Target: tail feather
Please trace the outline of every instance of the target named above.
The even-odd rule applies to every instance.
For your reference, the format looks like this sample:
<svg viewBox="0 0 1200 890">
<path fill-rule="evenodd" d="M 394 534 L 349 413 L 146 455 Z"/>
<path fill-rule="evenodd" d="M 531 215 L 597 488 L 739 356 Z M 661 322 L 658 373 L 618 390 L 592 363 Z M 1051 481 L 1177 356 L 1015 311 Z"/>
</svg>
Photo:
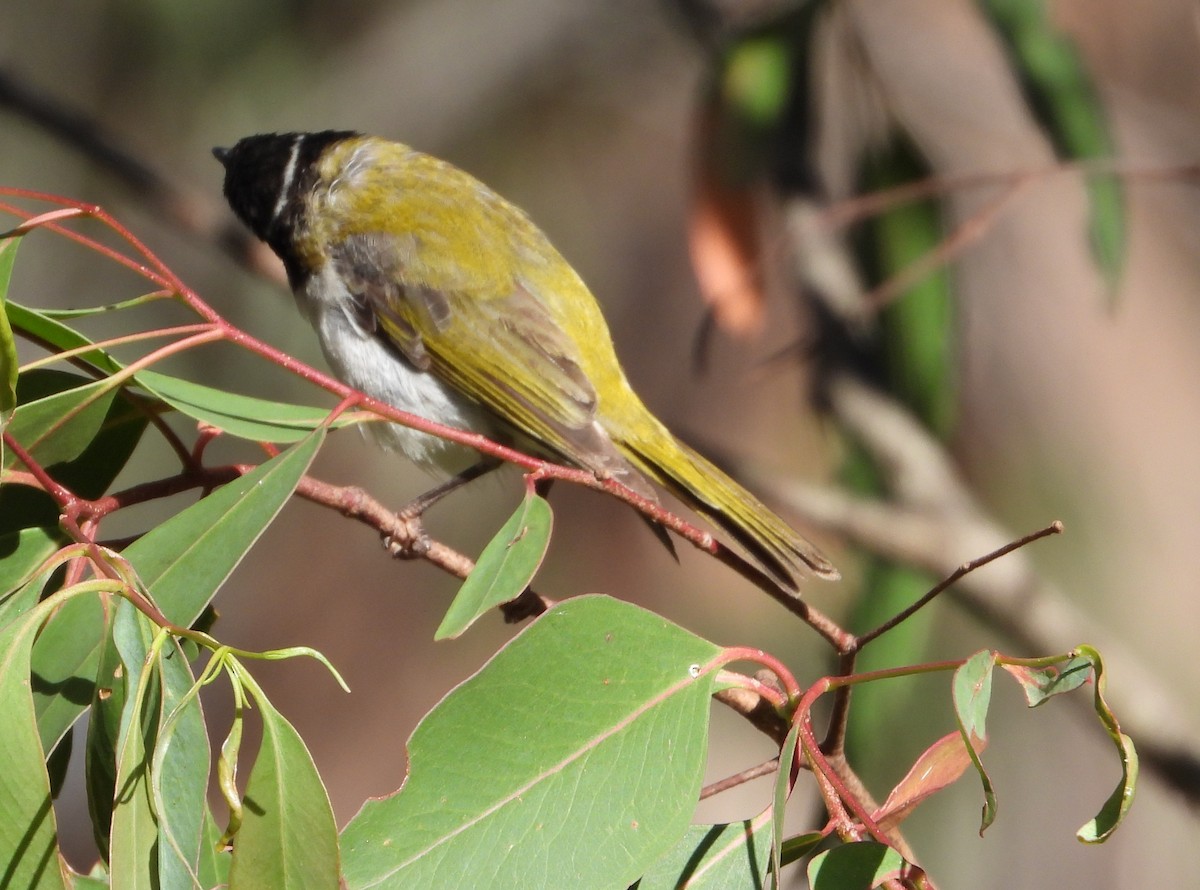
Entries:
<svg viewBox="0 0 1200 890">
<path fill-rule="evenodd" d="M 649 441 L 625 442 L 627 456 L 641 470 L 728 534 L 767 572 L 789 590 L 798 593 L 800 579 L 810 574 L 827 579 L 838 579 L 841 573 L 812 544 L 745 489 L 709 461 L 676 439 L 665 428 L 661 428 L 661 436 Z"/>
</svg>

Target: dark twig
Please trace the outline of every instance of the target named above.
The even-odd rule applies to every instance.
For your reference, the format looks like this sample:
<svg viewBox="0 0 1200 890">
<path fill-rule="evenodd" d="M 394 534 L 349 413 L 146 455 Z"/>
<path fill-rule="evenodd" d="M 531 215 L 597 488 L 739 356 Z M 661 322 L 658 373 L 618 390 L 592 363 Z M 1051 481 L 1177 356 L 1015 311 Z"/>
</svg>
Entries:
<svg viewBox="0 0 1200 890">
<path fill-rule="evenodd" d="M 959 580 L 977 569 L 1033 542 L 1048 536 L 1063 533 L 1063 523 L 1057 520 L 1048 526 L 1006 544 L 985 555 L 964 563 L 915 602 L 873 630 L 858 636 L 856 649 L 860 650 L 867 644 L 906 620 Z"/>
<path fill-rule="evenodd" d="M 744 784 L 758 778 L 775 773 L 779 767 L 779 758 L 776 757 L 705 786 L 700 792 L 699 799 L 703 800 Z"/>
</svg>

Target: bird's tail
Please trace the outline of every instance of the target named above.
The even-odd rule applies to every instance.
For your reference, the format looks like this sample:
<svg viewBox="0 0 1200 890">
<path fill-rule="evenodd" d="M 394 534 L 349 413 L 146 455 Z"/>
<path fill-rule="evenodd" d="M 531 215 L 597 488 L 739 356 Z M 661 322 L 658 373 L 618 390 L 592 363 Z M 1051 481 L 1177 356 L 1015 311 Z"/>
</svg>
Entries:
<svg viewBox="0 0 1200 890">
<path fill-rule="evenodd" d="M 654 422 L 655 434 L 630 436 L 622 442 L 627 456 L 640 470 L 722 529 L 738 542 L 769 575 L 791 592 L 798 593 L 800 579 L 810 574 L 827 579 L 838 579 L 841 573 L 812 544 L 744 488 L 706 459 L 678 440 L 662 425 Z"/>
</svg>

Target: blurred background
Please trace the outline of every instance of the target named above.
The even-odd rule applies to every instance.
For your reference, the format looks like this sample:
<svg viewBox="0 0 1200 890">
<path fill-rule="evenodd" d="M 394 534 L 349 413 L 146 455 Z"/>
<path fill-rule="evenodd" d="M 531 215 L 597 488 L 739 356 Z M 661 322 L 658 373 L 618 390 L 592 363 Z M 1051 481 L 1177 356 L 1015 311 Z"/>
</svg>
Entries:
<svg viewBox="0 0 1200 890">
<path fill-rule="evenodd" d="M 830 320 L 798 302 L 775 256 L 788 228 L 763 207 L 761 321 L 751 336 L 711 335 L 704 374 L 693 360 L 706 309 L 688 251 L 707 186 L 698 157 L 712 158 L 714 99 L 727 84 L 730 9 L 758 28 L 757 13 L 806 4 L 607 0 L 422 0 L 339 3 L 323 0 L 67 2 L 9 3 L 0 37 L 0 74 L 82 113 L 180 189 L 182 228 L 137 189 L 22 114 L 0 107 L 0 182 L 103 204 L 231 322 L 321 368 L 316 342 L 282 286 L 239 267 L 204 233 L 228 222 L 211 148 L 260 131 L 352 128 L 397 139 L 457 163 L 529 211 L 603 303 L 629 376 L 646 401 L 677 433 L 763 479 L 837 484 L 856 450 L 836 423 L 814 412 L 808 393 L 821 362 L 810 347 Z M 1124 180 L 1125 261 L 1115 288 L 1107 284 L 1087 246 L 1088 196 L 1078 177 L 1039 178 L 981 218 L 996 194 L 956 191 L 943 224 L 984 218 L 984 232 L 964 245 L 945 274 L 953 289 L 953 423 L 940 431 L 980 506 L 1013 536 L 1062 518 L 1068 531 L 1027 553 L 1042 578 L 1122 648 L 1108 662 L 1113 697 L 1159 696 L 1179 725 L 1198 728 L 1196 544 L 1200 523 L 1200 300 L 1200 197 L 1194 180 L 1172 173 Z M 404 742 L 421 716 L 515 632 L 491 615 L 460 640 L 434 645 L 431 637 L 458 582 L 423 564 L 390 561 L 371 531 L 306 503 L 290 504 L 217 598 L 221 640 L 255 650 L 305 644 L 325 652 L 355 691 L 347 697 L 317 664 L 291 661 L 259 668 L 269 695 L 309 743 L 340 821 L 404 781 Z M 1026 712 L 1016 690 L 998 680 L 987 760 L 1000 797 L 999 822 L 978 838 L 979 788 L 971 776 L 919 809 L 906 827 L 919 859 L 943 886 L 1185 886 L 1194 868 L 1195 806 L 1158 774 L 1144 772 L 1130 820 L 1106 846 L 1088 849 L 1072 837 L 1117 782 L 1117 762 L 1099 725 L 1082 710 L 1059 704 Z M 836 2 L 813 62 L 811 92 L 825 102 L 808 164 L 785 184 L 799 195 L 835 201 L 859 185 L 858 155 L 888 115 L 900 120 L 928 170 L 949 176 L 1046 167 L 1055 157 L 1007 68 L 999 41 L 969 0 Z M 738 577 L 684 547 L 677 566 L 629 510 L 596 494 L 555 487 L 556 533 L 537 588 L 551 596 L 606 591 L 646 606 L 721 644 L 757 646 L 779 655 L 807 683 L 830 669 L 826 647 Z M 1182 0 L 1059 0 L 1045 5 L 1090 72 L 1119 156 L 1136 170 L 1175 170 L 1200 156 L 1200 77 L 1196 5 Z M 87 254 L 39 235 L 23 248 L 11 296 L 30 305 L 73 306 L 134 296 L 138 284 Z M 920 681 L 919 696 L 856 742 L 869 783 L 881 799 L 924 745 L 953 728 L 946 676 Z M 351 430 L 333 436 L 313 472 L 328 481 L 358 484 L 397 507 L 429 485 L 429 479 Z M 482 480 L 435 509 L 431 531 L 468 554 L 477 553 L 522 495 L 516 473 Z M 947 598 L 931 607 L 919 649 L 892 663 L 963 657 L 983 647 L 1032 656 L 1101 639 L 1060 638 L 1044 653 L 1015 649 L 1013 637 Z M 228 348 L 182 359 L 200 382 L 259 395 L 318 403 L 323 396 Z M 871 571 L 845 536 L 780 507 L 842 566 L 846 581 L 808 585 L 812 603 L 848 622 Z M 770 757 L 770 744 L 719 708 L 714 710 L 713 779 Z M 740 819 L 764 807 L 770 787 L 760 783 L 702 805 L 698 819 Z M 83 799 L 67 790 L 60 819 L 77 867 L 91 856 Z M 815 818 L 803 779 L 793 813 L 797 832 Z M 250 459 L 245 445 L 217 442 L 213 459 Z M 210 722 L 222 726 L 230 706 L 217 690 L 208 702 Z M 944 553 L 948 566 L 980 554 L 979 548 Z M 1145 670 L 1162 688 L 1128 685 Z M 1196 801 L 1196 774 L 1179 779 Z"/>
</svg>

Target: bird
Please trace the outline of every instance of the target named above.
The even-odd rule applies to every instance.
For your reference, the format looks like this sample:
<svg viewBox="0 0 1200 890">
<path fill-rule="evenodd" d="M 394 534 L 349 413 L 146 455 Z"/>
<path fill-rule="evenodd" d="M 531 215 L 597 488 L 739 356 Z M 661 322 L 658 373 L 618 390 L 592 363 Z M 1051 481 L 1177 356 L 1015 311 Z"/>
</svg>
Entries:
<svg viewBox="0 0 1200 890">
<path fill-rule="evenodd" d="M 817 548 L 733 479 L 676 437 L 643 403 L 626 379 L 600 306 L 582 279 L 527 214 L 462 169 L 398 142 L 349 130 L 255 134 L 212 152 L 224 167 L 223 193 L 236 216 L 282 260 L 299 309 L 311 324 L 333 373 L 344 383 L 399 409 L 613 479 L 651 502 L 660 504 L 655 482 L 732 537 L 775 585 L 795 597 L 807 575 L 836 580 L 840 573 Z M 396 424 L 374 424 L 381 444 L 424 466 L 452 474 L 480 460 L 468 447 Z"/>
</svg>

